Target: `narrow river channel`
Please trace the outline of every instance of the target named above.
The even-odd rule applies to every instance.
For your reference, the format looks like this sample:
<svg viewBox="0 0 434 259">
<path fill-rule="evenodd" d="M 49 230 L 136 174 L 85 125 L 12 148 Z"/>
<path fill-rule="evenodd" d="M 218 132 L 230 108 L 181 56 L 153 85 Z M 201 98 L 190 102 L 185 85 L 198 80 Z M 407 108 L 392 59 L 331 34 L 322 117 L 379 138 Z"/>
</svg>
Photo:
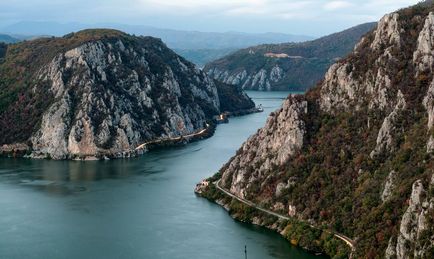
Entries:
<svg viewBox="0 0 434 259">
<path fill-rule="evenodd" d="M 139 158 L 127 160 L 81 162 L 73 161 L 56 161 L 17 159 L 0 159 L 0 258 L 179 258 L 244 259 L 244 245 L 247 245 L 248 259 L 285 258 L 304 259 L 317 257 L 293 247 L 275 232 L 234 221 L 222 208 L 201 198 L 196 197 L 193 191 L 196 183 L 216 172 L 236 151 L 246 139 L 264 124 L 269 113 L 279 107 L 288 93 L 276 92 L 269 93 L 249 92 L 257 104 L 263 104 L 266 112 L 231 119 L 229 124 L 219 125 L 215 134 L 212 138 L 181 147 L 151 152 Z"/>
</svg>

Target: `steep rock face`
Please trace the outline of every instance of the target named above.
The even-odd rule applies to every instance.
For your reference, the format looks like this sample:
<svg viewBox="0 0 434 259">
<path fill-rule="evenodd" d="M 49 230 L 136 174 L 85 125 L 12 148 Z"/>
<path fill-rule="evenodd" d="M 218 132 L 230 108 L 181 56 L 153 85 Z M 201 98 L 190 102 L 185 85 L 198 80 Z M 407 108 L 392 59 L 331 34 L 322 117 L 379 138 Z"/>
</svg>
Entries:
<svg viewBox="0 0 434 259">
<path fill-rule="evenodd" d="M 236 87 L 229 85 L 223 83 L 215 80 L 214 83 L 216 84 L 220 101 L 220 112 L 235 112 L 244 110 L 245 111 L 255 108 L 255 104 L 240 87 Z"/>
<path fill-rule="evenodd" d="M 281 125 L 268 122 L 257 134 L 250 138 L 216 177 L 221 177 L 223 185 L 226 189 L 265 208 L 283 213 L 312 224 L 324 226 L 353 238 L 357 242 L 352 256 L 359 258 L 433 258 L 434 216 L 431 206 L 434 161 L 433 156 L 433 80 L 432 61 L 434 57 L 432 49 L 433 19 L 434 5 L 430 2 L 417 5 L 383 17 L 375 30 L 363 37 L 351 55 L 331 66 L 323 81 L 303 97 L 298 97 L 306 103 L 307 113 L 301 113 L 297 110 L 282 109 L 270 118 L 283 116 Z M 285 148 L 269 151 L 261 147 L 270 143 L 285 143 L 286 138 L 293 135 L 284 122 L 293 121 L 294 116 L 301 119 L 303 140 L 293 152 L 288 153 Z M 286 238 L 297 240 L 298 236 L 295 234 Z M 278 136 L 271 132 L 286 131 Z M 279 159 L 282 154 L 286 159 Z"/>
<path fill-rule="evenodd" d="M 425 20 L 424 26 L 422 30 L 419 35 L 417 48 L 413 56 L 413 61 L 417 69 L 417 76 L 420 77 L 424 76 L 426 74 L 432 74 L 433 70 L 434 62 L 434 13 L 431 12 Z M 431 130 L 434 125 L 434 78 L 429 87 L 426 95 L 423 101 L 423 104 L 426 109 L 428 113 L 428 129 Z M 429 153 L 434 150 L 434 142 L 432 134 L 427 143 L 427 152 Z"/>
<path fill-rule="evenodd" d="M 255 73 L 248 75 L 246 70 L 230 75 L 228 71 L 223 72 L 216 68 L 212 70 L 208 71 L 208 75 L 212 77 L 216 80 L 223 82 L 230 85 L 241 86 L 242 89 L 250 90 L 269 91 L 273 90 L 272 85 L 278 82 L 283 79 L 284 75 L 284 71 L 279 65 L 275 65 L 271 70 L 262 69 Z"/>
<path fill-rule="evenodd" d="M 303 91 L 315 85 L 322 77 L 331 64 L 338 59 L 343 57 L 353 50 L 355 44 L 360 38 L 364 34 L 370 30 L 375 26 L 374 22 L 354 27 L 345 31 L 328 36 L 312 41 L 298 44 L 292 43 L 273 45 L 264 45 L 248 48 L 234 53 L 210 63 L 205 66 L 205 71 L 213 78 L 228 84 L 239 86 L 244 89 L 265 91 L 282 90 L 298 90 Z"/>
<path fill-rule="evenodd" d="M 417 70 L 421 72 L 425 72 L 427 71 L 432 72 L 434 62 L 433 58 L 434 44 L 434 36 L 433 32 L 434 22 L 434 13 L 429 13 L 425 20 L 424 26 L 418 37 L 418 45 L 416 50 L 413 56 L 413 61 L 417 66 Z"/>
<path fill-rule="evenodd" d="M 270 169 L 280 166 L 287 162 L 290 157 L 302 148 L 305 132 L 305 125 L 302 119 L 303 115 L 307 113 L 307 102 L 303 101 L 299 96 L 292 96 L 284 103 L 282 108 L 277 112 L 269 117 L 265 127 L 247 141 L 241 148 L 238 155 L 226 165 L 222 172 L 223 185 L 230 185 L 230 189 L 232 193 L 236 194 L 240 197 L 245 198 L 248 191 L 255 184 L 266 181 Z"/>
<path fill-rule="evenodd" d="M 175 60 L 181 71 L 174 72 L 171 66 L 164 67 L 160 78 L 151 75 L 151 65 L 146 59 L 146 49 L 135 49 L 131 46 L 126 47 L 121 39 L 113 44 L 100 41 L 89 43 L 59 55 L 44 69 L 40 72 L 39 77 L 44 81 L 51 82 L 51 91 L 56 100 L 42 118 L 41 128 L 32 136 L 31 141 L 36 152 L 47 154 L 56 159 L 66 158 L 70 155 L 93 155 L 103 152 L 118 154 L 133 149 L 142 141 L 164 136 L 170 137 L 190 134 L 203 127 L 207 118 L 219 111 L 219 100 L 216 87 L 198 71 L 193 71 L 193 81 L 180 87 L 180 73 L 190 70 L 180 59 Z M 181 105 L 180 97 L 187 95 L 198 101 Z M 161 86 L 158 92 L 152 89 L 158 86 L 157 80 L 161 80 Z M 62 80 L 67 72 L 70 80 Z M 161 126 L 159 132 L 152 129 Z M 123 76 L 116 75 L 121 71 Z M 79 93 L 71 89 L 79 89 Z M 160 111 L 156 110 L 158 104 Z"/>
<path fill-rule="evenodd" d="M 384 120 L 377 137 L 376 145 L 375 149 L 371 152 L 370 156 L 372 158 L 385 152 L 393 151 L 395 149 L 394 142 L 394 136 L 397 135 L 399 130 L 396 125 L 398 124 L 399 116 L 401 116 L 402 111 L 406 108 L 406 103 L 403 95 L 401 91 L 398 91 L 396 107 L 394 109 Z"/>
<path fill-rule="evenodd" d="M 416 258 L 430 258 L 429 250 L 434 246 L 434 236 L 432 236 L 432 218 L 434 211 L 434 199 L 424 187 L 422 181 L 418 180 L 413 184 L 412 191 L 409 201 L 409 206 L 402 217 L 399 229 L 399 233 L 396 242 L 391 237 L 386 253 L 386 258 L 407 258 L 411 257 Z M 429 188 L 432 189 L 433 185 L 434 175 Z"/>
<path fill-rule="evenodd" d="M 391 110 L 393 106 L 391 105 L 392 97 L 398 93 L 391 93 L 391 79 L 394 76 L 390 68 L 396 65 L 397 58 L 395 56 L 401 48 L 400 35 L 399 14 L 395 13 L 383 17 L 380 21 L 375 31 L 371 34 L 362 39 L 356 47 L 354 52 L 359 54 L 368 46 L 371 51 L 381 52 L 379 56 L 374 60 L 376 67 L 375 69 L 363 69 L 366 71 L 354 71 L 355 64 L 346 62 L 338 62 L 331 67 L 326 74 L 324 82 L 321 88 L 321 108 L 328 112 L 352 109 L 358 110 L 364 105 L 368 104 L 369 109 Z M 372 43 L 369 44 L 367 37 L 373 37 Z"/>
<path fill-rule="evenodd" d="M 106 31 L 86 31 L 41 43 L 48 48 L 63 41 L 67 43 L 77 41 L 79 42 L 64 50 L 53 51 L 53 57 L 48 62 L 36 67 L 35 73 L 30 76 L 31 92 L 35 93 L 41 91 L 49 98 L 45 104 L 47 108 L 42 111 L 39 123 L 30 134 L 29 141 L 33 150 L 33 157 L 50 157 L 56 159 L 93 156 L 100 157 L 106 156 L 121 157 L 126 155 L 140 144 L 155 139 L 181 136 L 191 134 L 204 128 L 207 121 L 220 112 L 220 99 L 217 85 L 202 72 L 167 48 L 160 40 L 148 37 L 144 38 L 135 37 L 119 32 Z M 251 100 L 241 92 L 236 92 L 232 98 L 240 101 L 233 105 L 233 109 L 241 108 L 246 103 L 251 106 Z M 6 142 L 22 141 L 14 138 L 2 140 Z M 6 133 L 16 128 L 3 128 Z M 89 36 L 89 41 L 80 39 Z M 3 117 L 10 114 L 5 110 Z M 102 37 L 96 37 L 101 32 Z"/>
<path fill-rule="evenodd" d="M 400 32 L 401 28 L 399 25 L 399 13 L 393 13 L 384 16 L 378 25 L 375 33 L 375 37 L 370 47 L 374 50 L 378 50 L 382 48 L 382 46 L 394 45 L 399 47 L 401 44 Z"/>
<path fill-rule="evenodd" d="M 384 202 L 388 200 L 391 196 L 394 188 L 394 182 L 396 181 L 397 173 L 398 172 L 392 171 L 391 171 L 389 175 L 387 177 L 386 181 L 384 185 L 383 191 L 381 195 L 381 200 Z"/>
<path fill-rule="evenodd" d="M 427 110 L 428 114 L 428 128 L 431 129 L 434 125 L 434 81 L 433 81 L 430 86 L 424 100 L 424 105 Z"/>
</svg>

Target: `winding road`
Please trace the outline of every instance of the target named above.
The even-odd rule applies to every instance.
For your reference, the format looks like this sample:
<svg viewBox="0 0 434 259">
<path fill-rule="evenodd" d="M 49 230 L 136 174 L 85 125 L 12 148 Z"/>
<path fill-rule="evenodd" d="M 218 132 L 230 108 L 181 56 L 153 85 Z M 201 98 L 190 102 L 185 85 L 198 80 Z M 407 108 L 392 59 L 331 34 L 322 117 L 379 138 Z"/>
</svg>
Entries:
<svg viewBox="0 0 434 259">
<path fill-rule="evenodd" d="M 209 129 L 210 125 L 207 123 L 205 128 L 195 133 L 190 134 L 177 137 L 171 137 L 159 139 L 147 142 L 142 144 L 135 148 L 135 150 L 138 150 L 143 149 L 148 145 L 160 143 L 168 141 L 178 141 L 184 138 L 189 138 L 199 136 L 203 134 Z"/>
<path fill-rule="evenodd" d="M 247 205 L 263 212 L 281 219 L 287 220 L 291 220 L 291 217 L 287 216 L 262 208 L 258 206 L 252 202 L 239 197 L 231 193 L 219 185 L 221 180 L 221 179 L 214 183 L 217 188 L 218 189 L 227 195 Z M 355 241 L 348 237 L 342 234 L 333 232 L 333 231 L 321 229 L 325 232 L 333 234 L 335 237 L 343 241 L 350 247 L 352 251 L 354 251 L 355 245 Z M 316 229 L 320 229 L 321 228 L 319 228 L 307 222 L 304 222 L 310 225 L 309 226 Z"/>
</svg>

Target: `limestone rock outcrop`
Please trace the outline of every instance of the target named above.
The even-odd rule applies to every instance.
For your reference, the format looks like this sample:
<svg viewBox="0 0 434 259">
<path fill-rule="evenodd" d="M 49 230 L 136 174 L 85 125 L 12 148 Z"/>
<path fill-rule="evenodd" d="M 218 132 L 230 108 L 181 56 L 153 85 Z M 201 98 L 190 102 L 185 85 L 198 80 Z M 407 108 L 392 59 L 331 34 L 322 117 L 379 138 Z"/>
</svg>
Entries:
<svg viewBox="0 0 434 259">
<path fill-rule="evenodd" d="M 35 60 L 34 74 L 30 76 L 31 87 L 23 95 L 41 92 L 45 96 L 34 101 L 43 102 L 46 108 L 41 110 L 39 122 L 20 140 L 13 136 L 3 142 L 28 141 L 32 151 L 31 157 L 42 158 L 65 159 L 91 157 L 122 157 L 134 155 L 133 150 L 142 143 L 161 138 L 171 138 L 191 134 L 204 129 L 213 116 L 220 113 L 220 102 L 233 103 L 230 108 L 234 110 L 254 107 L 254 103 L 242 91 L 233 91 L 231 95 L 220 96 L 218 86 L 204 73 L 166 47 L 161 40 L 149 37 L 137 37 L 110 30 L 89 30 L 41 42 L 36 41 L 22 44 L 28 53 L 42 46 L 52 57 L 42 56 Z M 1 130 L 7 133 L 16 130 L 17 125 L 8 125 Z M 1 113 L 2 119 L 12 114 L 6 110 Z M 15 105 L 26 106 L 25 102 L 18 101 Z M 66 47 L 57 50 L 59 44 Z"/>
<path fill-rule="evenodd" d="M 411 195 L 409 199 L 409 205 L 402 217 L 399 228 L 399 233 L 395 243 L 393 241 L 395 237 L 392 237 L 386 251 L 386 258 L 430 258 L 429 250 L 434 246 L 434 236 L 432 236 L 432 230 L 434 226 L 432 224 L 432 216 L 434 212 L 434 199 L 424 187 L 423 181 L 419 180 L 413 183 Z M 433 182 L 429 184 L 429 189 L 433 188 Z"/>
<path fill-rule="evenodd" d="M 307 104 L 300 96 L 290 96 L 284 103 L 281 109 L 271 115 L 268 119 L 265 127 L 260 130 L 253 136 L 246 141 L 241 148 L 238 155 L 231 160 L 225 167 L 222 172 L 222 184 L 225 186 L 229 185 L 231 192 L 238 195 L 243 198 L 246 197 L 246 193 L 253 183 L 263 181 L 268 175 L 270 169 L 282 165 L 288 161 L 288 159 L 303 147 L 305 131 L 305 124 L 302 118 L 306 114 L 308 109 Z"/>
<path fill-rule="evenodd" d="M 210 77 L 225 83 L 241 87 L 246 90 L 273 91 L 291 90 L 304 91 L 314 86 L 322 77 L 330 65 L 340 58 L 342 58 L 353 50 L 354 46 L 362 36 L 374 27 L 376 23 L 369 23 L 360 25 L 338 33 L 323 37 L 319 39 L 302 43 L 295 43 L 273 44 L 256 46 L 241 50 L 228 55 L 220 59 L 207 64 L 204 69 Z"/>
</svg>

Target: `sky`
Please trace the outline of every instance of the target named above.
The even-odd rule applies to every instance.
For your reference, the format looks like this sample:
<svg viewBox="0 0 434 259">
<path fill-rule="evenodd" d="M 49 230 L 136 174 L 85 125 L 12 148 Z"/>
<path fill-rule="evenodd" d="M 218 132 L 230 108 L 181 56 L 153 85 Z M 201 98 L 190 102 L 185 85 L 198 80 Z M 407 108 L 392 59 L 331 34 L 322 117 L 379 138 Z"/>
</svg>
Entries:
<svg viewBox="0 0 434 259">
<path fill-rule="evenodd" d="M 0 28 L 21 21 L 51 21 L 63 23 L 75 22 L 82 23 L 114 23 L 151 26 L 165 28 L 187 30 L 222 32 L 228 31 L 251 32 L 277 32 L 315 36 L 321 36 L 359 24 L 378 20 L 385 14 L 393 11 L 419 2 L 419 0 L 262 0 L 6 0 L 0 0 Z"/>
</svg>

